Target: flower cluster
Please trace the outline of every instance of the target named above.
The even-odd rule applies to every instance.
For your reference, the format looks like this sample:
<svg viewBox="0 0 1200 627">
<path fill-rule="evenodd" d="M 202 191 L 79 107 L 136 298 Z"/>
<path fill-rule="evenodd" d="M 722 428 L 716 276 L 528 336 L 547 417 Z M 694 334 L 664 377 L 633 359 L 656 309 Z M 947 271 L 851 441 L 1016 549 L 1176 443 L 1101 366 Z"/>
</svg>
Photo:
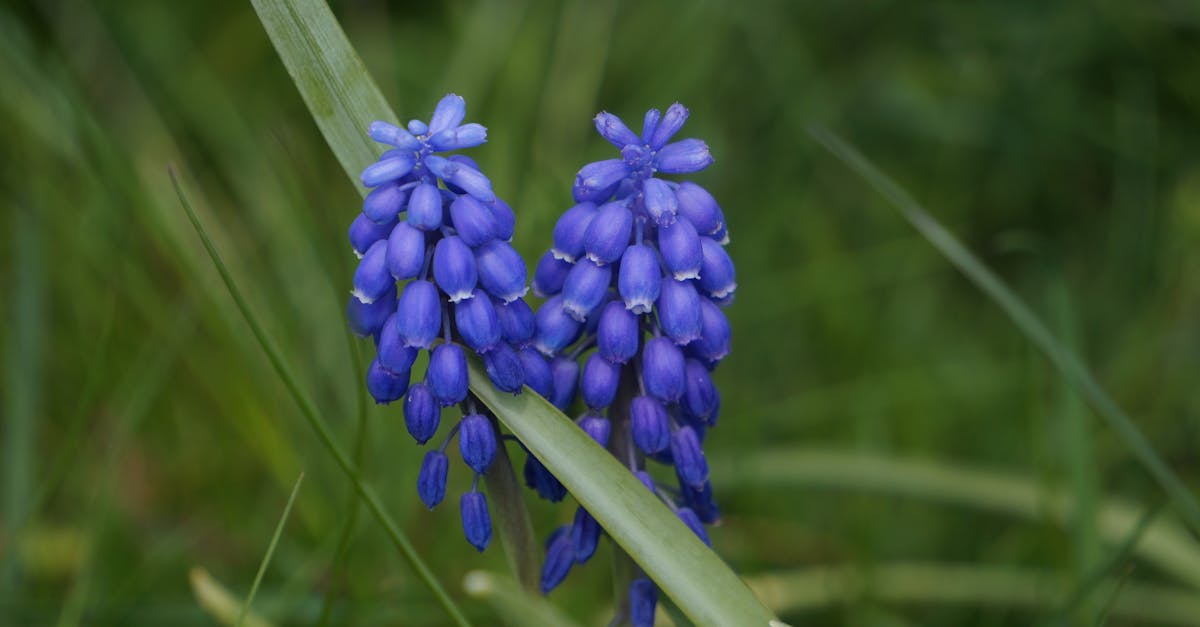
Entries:
<svg viewBox="0 0 1200 627">
<path fill-rule="evenodd" d="M 460 155 L 445 157 L 435 154 L 478 146 L 486 141 L 486 129 L 478 124 L 462 124 L 466 106 L 462 98 L 451 93 L 440 101 L 429 123 L 413 120 L 404 128 L 383 122 L 371 123 L 368 134 L 376 141 L 392 147 L 361 173 L 362 184 L 372 188 L 348 233 L 359 260 L 346 313 L 354 332 L 373 337 L 377 351 L 366 375 L 366 386 L 378 404 L 387 404 L 402 399 L 407 430 L 420 445 L 436 436 L 443 406 L 461 405 L 464 415 L 439 446 L 425 454 L 418 481 L 419 496 L 431 510 L 444 499 L 449 462 L 444 450 L 457 434 L 463 460 L 476 475 L 470 491 L 461 496 L 462 523 L 467 540 L 481 552 L 490 542 L 491 526 L 486 499 L 478 489 L 478 477 L 490 467 L 498 447 L 495 418 L 477 411 L 475 399 L 469 395 L 466 346 L 480 356 L 493 383 L 500 390 L 518 394 L 526 380 L 525 362 L 536 372 L 550 369 L 545 359 L 528 347 L 535 334 L 535 315 L 523 298 L 527 290 L 525 262 L 509 243 L 514 229 L 514 211 L 493 193 L 491 184 L 471 159 Z M 410 386 L 410 373 L 420 352 L 430 353 L 424 380 Z M 397 281 L 408 281 L 400 291 Z"/>
<path fill-rule="evenodd" d="M 685 123 L 689 112 L 677 102 L 664 112 L 648 111 L 640 137 L 613 114 L 601 113 L 594 119 L 599 133 L 620 150 L 621 158 L 588 164 L 579 171 L 572 191 L 576 204 L 561 216 L 553 230 L 553 247 L 540 258 L 533 281 L 534 293 L 547 299 L 536 315 L 535 347 L 551 359 L 556 405 L 566 412 L 578 391 L 586 408 L 576 421 L 581 428 L 624 463 L 707 544 L 704 525 L 718 519 L 701 442 L 717 420 L 721 399 L 709 373 L 729 351 L 730 329 L 722 308 L 731 302 L 736 285 L 733 264 L 724 247 L 728 240 L 723 214 L 713 197 L 698 184 L 660 179 L 661 175 L 697 172 L 713 162 L 707 145 L 697 138 L 668 143 Z M 558 586 L 572 566 L 587 561 L 594 552 L 602 529 L 582 506 L 572 522 L 550 535 L 542 578 L 543 592 Z M 639 578 L 630 587 L 633 624 L 651 624 L 656 593 L 650 580 Z M 530 456 L 525 469 L 527 483 L 545 497 L 557 501 L 565 494 L 549 472 Z M 678 487 L 663 486 L 647 472 L 647 459 L 671 467 Z M 581 369 L 575 364 L 586 355 Z"/>
</svg>

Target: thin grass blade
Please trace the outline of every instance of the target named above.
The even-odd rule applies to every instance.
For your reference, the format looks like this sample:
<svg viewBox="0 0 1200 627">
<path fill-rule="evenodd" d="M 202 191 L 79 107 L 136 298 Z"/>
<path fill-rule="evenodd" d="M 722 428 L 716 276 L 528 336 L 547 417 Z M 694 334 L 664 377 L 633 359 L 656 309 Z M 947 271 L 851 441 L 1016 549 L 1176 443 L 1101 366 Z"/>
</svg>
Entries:
<svg viewBox="0 0 1200 627">
<path fill-rule="evenodd" d="M 1048 328 L 1020 297 L 961 243 L 898 184 L 882 172 L 855 148 L 825 127 L 815 126 L 809 129 L 810 134 L 836 157 L 852 169 L 894 206 L 909 223 L 970 280 L 1000 307 L 1035 346 L 1039 348 L 1066 379 L 1076 387 L 1171 498 L 1194 531 L 1200 532 L 1200 502 L 1155 450 L 1133 421 L 1117 404 L 1098 382 L 1083 362 L 1050 332 Z"/>
<path fill-rule="evenodd" d="M 242 627 L 248 614 L 260 584 L 272 557 L 304 478 L 305 473 L 301 472 L 298 477 L 275 529 L 265 554 L 261 562 L 248 595 L 239 613 L 236 623 L 237 627 Z"/>
</svg>

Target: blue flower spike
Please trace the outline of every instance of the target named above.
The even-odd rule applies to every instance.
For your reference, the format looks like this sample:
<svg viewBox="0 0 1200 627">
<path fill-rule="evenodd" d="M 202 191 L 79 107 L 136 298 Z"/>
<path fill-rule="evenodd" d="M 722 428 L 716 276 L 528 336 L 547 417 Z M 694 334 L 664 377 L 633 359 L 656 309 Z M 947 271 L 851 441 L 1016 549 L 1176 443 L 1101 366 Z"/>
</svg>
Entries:
<svg viewBox="0 0 1200 627">
<path fill-rule="evenodd" d="M 728 229 L 724 213 L 711 193 L 696 183 L 672 176 L 702 171 L 714 161 L 705 141 L 680 137 L 690 112 L 677 102 L 664 110 L 647 110 L 638 133 L 616 115 L 604 111 L 593 118 L 597 133 L 620 153 L 608 159 L 586 164 L 577 172 L 571 192 L 574 204 L 561 215 L 554 228 L 552 244 L 536 265 L 533 292 L 547 300 L 536 313 L 532 347 L 548 358 L 552 382 L 538 384 L 553 390 L 549 400 L 567 414 L 580 404 L 587 407 L 577 425 L 598 443 L 607 447 L 614 433 L 612 453 L 707 544 L 704 526 L 719 520 L 702 445 L 706 430 L 716 425 L 721 399 L 712 371 L 730 352 L 730 325 L 722 309 L 732 302 L 736 281 L 733 261 L 727 251 Z M 573 545 L 580 565 L 591 555 L 601 530 L 581 507 L 565 541 L 563 528 L 550 536 L 542 580 L 544 593 L 560 583 L 572 566 L 567 556 Z M 630 621 L 635 625 L 652 625 L 658 589 L 644 576 L 632 583 Z M 562 498 L 548 470 L 531 457 L 526 463 L 526 482 L 545 498 Z M 672 466 L 678 486 L 658 486 L 647 471 L 649 463 Z"/>
</svg>

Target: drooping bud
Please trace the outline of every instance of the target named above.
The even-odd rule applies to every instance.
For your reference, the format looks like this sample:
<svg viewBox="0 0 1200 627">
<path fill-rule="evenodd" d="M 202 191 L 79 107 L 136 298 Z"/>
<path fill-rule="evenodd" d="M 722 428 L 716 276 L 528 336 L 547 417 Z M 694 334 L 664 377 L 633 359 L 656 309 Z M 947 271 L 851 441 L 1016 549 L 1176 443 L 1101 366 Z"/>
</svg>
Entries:
<svg viewBox="0 0 1200 627">
<path fill-rule="evenodd" d="M 497 230 L 496 237 L 505 241 L 511 241 L 515 230 L 515 214 L 512 208 L 504 201 L 498 197 L 491 203 L 487 204 L 492 213 L 497 225 Z"/>
<path fill-rule="evenodd" d="M 486 371 L 495 388 L 515 395 L 521 392 L 524 383 L 524 373 L 521 362 L 515 350 L 508 343 L 499 343 L 491 350 L 482 355 Z"/>
<path fill-rule="evenodd" d="M 570 525 L 564 525 L 555 530 L 547 541 L 546 548 L 547 553 L 541 576 L 540 587 L 542 594 L 547 594 L 564 580 L 575 561 L 574 545 L 571 540 Z"/>
<path fill-rule="evenodd" d="M 376 223 L 385 224 L 397 219 L 399 213 L 407 200 L 408 194 L 406 190 L 402 190 L 398 184 L 386 184 L 378 187 L 371 191 L 365 198 L 363 204 L 363 214 Z"/>
<path fill-rule="evenodd" d="M 653 627 L 657 602 L 657 589 L 653 582 L 643 577 L 635 579 L 631 582 L 629 590 L 630 608 L 630 623 L 632 627 Z"/>
<path fill-rule="evenodd" d="M 418 348 L 429 348 L 436 337 L 441 326 L 441 300 L 436 287 L 431 282 L 423 280 L 414 280 L 407 284 L 400 296 L 396 312 L 396 322 L 400 335 L 406 346 Z"/>
<path fill-rule="evenodd" d="M 564 348 L 572 344 L 579 336 L 582 325 L 564 310 L 563 296 L 556 296 L 547 300 L 539 309 L 536 314 L 536 334 L 535 345 L 538 350 L 547 355 L 555 355 Z"/>
<path fill-rule="evenodd" d="M 490 351 L 500 343 L 501 337 L 501 327 L 497 313 L 490 298 L 482 290 L 474 289 L 474 297 L 458 302 L 454 307 L 456 328 L 465 343 L 476 352 L 481 354 Z"/>
<path fill-rule="evenodd" d="M 548 298 L 560 293 L 568 273 L 573 267 L 571 263 L 557 258 L 552 252 L 548 251 L 540 259 L 536 268 L 533 281 L 533 290 L 536 295 L 542 298 Z"/>
<path fill-rule="evenodd" d="M 681 182 L 675 192 L 678 205 L 678 212 L 680 216 L 688 219 L 702 236 L 710 236 L 716 233 L 724 226 L 724 216 L 719 206 L 709 192 L 702 187 L 689 181 Z"/>
<path fill-rule="evenodd" d="M 439 229 L 442 224 L 443 215 L 442 196 L 436 185 L 429 183 L 421 183 L 413 189 L 409 197 L 406 220 L 412 227 L 424 231 L 431 231 Z"/>
<path fill-rule="evenodd" d="M 457 236 L 444 237 L 437 243 L 433 258 L 433 275 L 439 286 L 448 295 L 450 302 L 455 303 L 472 298 L 473 292 L 477 284 L 478 275 L 475 257 L 469 247 Z"/>
<path fill-rule="evenodd" d="M 684 377 L 684 358 L 680 349 L 667 337 L 651 338 L 645 345 L 643 355 L 643 380 L 646 391 L 651 395 L 664 402 L 670 403 L 678 401 L 684 393 L 685 384 Z"/>
<path fill-rule="evenodd" d="M 633 226 L 633 215 L 624 201 L 605 203 L 597 209 L 595 217 L 588 226 L 584 236 L 584 245 L 587 259 L 598 265 L 605 265 L 619 260 L 629 244 Z"/>
<path fill-rule="evenodd" d="M 374 243 L 388 237 L 396 224 L 394 220 L 384 224 L 378 224 L 363 214 L 359 214 L 351 224 L 348 232 L 349 240 L 356 255 L 361 258 Z"/>
<path fill-rule="evenodd" d="M 440 421 L 440 409 L 429 387 L 423 381 L 413 385 L 408 391 L 404 401 L 403 411 L 407 430 L 417 443 L 423 445 L 436 434 Z"/>
<path fill-rule="evenodd" d="M 490 180 L 478 170 L 460 161 L 456 161 L 434 155 L 430 155 L 424 159 L 425 165 L 438 177 L 447 183 L 448 187 L 453 186 L 481 201 L 487 203 L 494 201 L 495 197 Z"/>
<path fill-rule="evenodd" d="M 498 299 L 493 299 L 493 304 L 500 327 L 503 339 L 507 342 L 517 347 L 524 347 L 532 341 L 536 330 L 535 314 L 531 308 L 522 298 L 506 303 Z"/>
<path fill-rule="evenodd" d="M 425 257 L 425 234 L 406 222 L 399 222 L 392 230 L 387 241 L 386 265 L 393 278 L 400 280 L 405 280 L 417 277 L 422 269 Z"/>
<path fill-rule="evenodd" d="M 597 214 L 596 204 L 589 202 L 584 202 L 576 205 L 566 211 L 558 220 L 553 231 L 553 246 L 550 251 L 553 258 L 569 263 L 573 263 L 583 257 L 585 251 L 586 233 L 591 223 Z"/>
<path fill-rule="evenodd" d="M 688 345 L 688 350 L 703 359 L 711 363 L 715 363 L 725 357 L 730 352 L 730 326 L 724 314 L 717 305 L 706 299 L 701 299 L 700 307 L 701 317 L 701 337 Z"/>
<path fill-rule="evenodd" d="M 632 472 L 638 480 L 653 494 L 657 494 L 657 490 L 653 479 L 648 472 L 641 470 L 636 470 Z"/>
<path fill-rule="evenodd" d="M 388 318 L 380 331 L 377 344 L 377 358 L 381 366 L 390 371 L 396 373 L 409 371 L 418 354 L 419 350 L 404 345 L 403 340 L 400 336 L 395 314 Z"/>
<path fill-rule="evenodd" d="M 658 242 L 665 269 L 678 281 L 699 278 L 702 265 L 702 250 L 701 239 L 694 226 L 687 220 L 678 220 L 670 225 L 659 229 L 658 236 Z"/>
<path fill-rule="evenodd" d="M 614 189 L 629 172 L 623 159 L 610 159 L 585 165 L 578 173 L 573 188 L 573 196 L 577 202 L 591 201 L 596 202 L 601 202 L 611 196 Z"/>
<path fill-rule="evenodd" d="M 665 146 L 658 151 L 656 162 L 658 171 L 667 174 L 683 174 L 701 171 L 713 162 L 713 158 L 706 143 L 697 139 L 685 139 Z"/>
<path fill-rule="evenodd" d="M 605 408 L 613 402 L 620 379 L 621 366 L 604 359 L 599 353 L 593 353 L 588 359 L 584 366 L 580 387 L 585 404 L 590 408 L 594 410 Z"/>
<path fill-rule="evenodd" d="M 361 175 L 361 181 L 365 187 L 375 187 L 382 184 L 399 179 L 412 171 L 416 162 L 412 155 L 400 152 L 389 151 L 379 160 L 364 169 Z"/>
<path fill-rule="evenodd" d="M 636 354 L 639 345 L 640 333 L 638 316 L 627 309 L 623 302 L 615 300 L 605 305 L 599 318 L 597 330 L 597 343 L 598 353 L 608 361 L 618 364 L 625 363 Z"/>
<path fill-rule="evenodd" d="M 554 398 L 554 382 L 552 369 L 544 356 L 533 348 L 524 348 L 517 351 L 524 374 L 525 384 L 544 398 L 550 400 Z"/>
<path fill-rule="evenodd" d="M 647 454 L 654 454 L 664 450 L 670 445 L 670 426 L 669 417 L 661 402 L 652 397 L 643 395 L 635 397 L 631 402 L 630 411 L 630 428 L 634 444 L 642 451 Z"/>
<path fill-rule="evenodd" d="M 487 417 L 481 414 L 472 414 L 464 417 L 460 423 L 459 436 L 460 451 L 464 462 L 478 474 L 484 474 L 493 462 L 496 452 L 497 444 L 494 429 Z"/>
<path fill-rule="evenodd" d="M 478 247 L 475 252 L 480 284 L 491 295 L 507 303 L 522 297 L 527 291 L 526 285 L 527 271 L 523 260 L 520 255 L 510 244 L 494 238 Z"/>
<path fill-rule="evenodd" d="M 526 485 L 536 491 L 540 497 L 555 503 L 560 501 L 566 496 L 566 489 L 550 471 L 530 453 L 527 457 L 523 470 L 523 474 Z"/>
<path fill-rule="evenodd" d="M 420 499 L 431 511 L 444 499 L 448 470 L 448 458 L 442 451 L 434 449 L 427 452 L 424 457 L 418 478 L 417 487 Z"/>
<path fill-rule="evenodd" d="M 483 552 L 487 547 L 491 538 L 492 528 L 486 498 L 482 493 L 473 490 L 463 494 L 460 501 L 460 511 L 464 534 L 469 543 L 476 548 L 479 552 Z"/>
<path fill-rule="evenodd" d="M 576 395 L 580 370 L 577 361 L 560 355 L 553 358 L 551 362 L 551 369 L 554 382 L 552 403 L 561 411 L 566 411 L 574 401 Z"/>
<path fill-rule="evenodd" d="M 665 181 L 659 179 L 649 178 L 643 184 L 643 202 L 650 217 L 660 226 L 666 226 L 676 222 L 677 206 L 677 200 L 674 193 Z"/>
<path fill-rule="evenodd" d="M 401 398 L 407 389 L 410 375 L 409 371 L 392 372 L 382 367 L 377 359 L 372 361 L 366 376 L 366 384 L 369 392 L 377 404 L 386 405 Z"/>
<path fill-rule="evenodd" d="M 678 345 L 685 345 L 700 337 L 702 330 L 701 298 L 691 281 L 677 281 L 664 276 L 660 294 L 657 304 L 657 314 L 659 323 L 663 331 Z"/>
<path fill-rule="evenodd" d="M 711 378 L 707 368 L 697 360 L 687 359 L 686 366 L 685 406 L 691 415 L 707 424 L 711 425 L 715 420 L 720 401 L 719 393 Z"/>
<path fill-rule="evenodd" d="M 443 407 L 453 405 L 463 401 L 466 397 L 468 389 L 468 375 L 466 357 L 461 347 L 456 344 L 448 343 L 439 345 L 431 351 L 426 377 L 430 389 L 434 396 Z"/>
<path fill-rule="evenodd" d="M 681 481 L 694 489 L 702 489 L 708 478 L 708 466 L 695 431 L 692 426 L 685 426 L 678 429 L 671 434 L 671 453 L 676 470 Z"/>
<path fill-rule="evenodd" d="M 611 432 L 611 422 L 605 417 L 593 414 L 588 414 L 579 421 L 580 428 L 602 447 L 607 447 Z"/>
<path fill-rule="evenodd" d="M 621 119 L 615 115 L 605 112 L 601 112 L 595 116 L 594 121 L 596 128 L 600 135 L 619 149 L 629 144 L 636 144 L 640 143 L 639 137 L 623 123 Z"/>
<path fill-rule="evenodd" d="M 653 249 L 646 245 L 638 244 L 629 247 L 623 255 L 618 276 L 618 289 L 627 309 L 636 314 L 645 314 L 652 310 L 654 302 L 658 299 L 662 280 L 662 276 L 657 257 Z"/>
<path fill-rule="evenodd" d="M 583 322 L 605 299 L 611 279 L 611 266 L 598 266 L 589 260 L 579 260 L 567 276 L 562 293 L 564 310 L 577 321 Z"/>
<path fill-rule="evenodd" d="M 598 546 L 601 530 L 599 523 L 582 507 L 578 507 L 576 511 L 570 534 L 574 553 L 574 559 L 577 564 L 583 564 L 593 556 Z"/>
<path fill-rule="evenodd" d="M 712 524 L 719 520 L 721 515 L 720 511 L 713 499 L 712 493 L 711 482 L 705 482 L 701 489 L 695 489 L 680 480 L 680 487 L 686 503 L 696 514 L 701 521 L 707 524 Z"/>
<path fill-rule="evenodd" d="M 385 294 L 395 282 L 387 267 L 386 260 L 388 244 L 386 240 L 380 240 L 371 245 L 361 260 L 354 274 L 352 294 L 361 301 L 368 304 Z"/>
<path fill-rule="evenodd" d="M 700 288 L 716 299 L 725 299 L 732 295 L 736 288 L 735 269 L 732 261 L 725 249 L 717 242 L 709 238 L 701 238 L 702 262 L 699 281 Z"/>
<path fill-rule="evenodd" d="M 676 514 L 681 521 L 699 538 L 707 545 L 711 547 L 711 542 L 704 528 L 703 524 L 695 512 L 693 512 L 690 508 L 684 507 L 677 510 Z"/>
<path fill-rule="evenodd" d="M 468 246 L 476 247 L 498 236 L 499 227 L 492 211 L 486 206 L 471 196 L 463 195 L 454 200 L 450 207 L 451 220 L 458 235 Z"/>
<path fill-rule="evenodd" d="M 357 336 L 364 337 L 378 335 L 388 319 L 396 312 L 396 289 L 394 284 L 385 294 L 369 304 L 361 302 L 358 298 L 352 295 L 348 297 L 347 316 L 351 329 Z"/>
</svg>

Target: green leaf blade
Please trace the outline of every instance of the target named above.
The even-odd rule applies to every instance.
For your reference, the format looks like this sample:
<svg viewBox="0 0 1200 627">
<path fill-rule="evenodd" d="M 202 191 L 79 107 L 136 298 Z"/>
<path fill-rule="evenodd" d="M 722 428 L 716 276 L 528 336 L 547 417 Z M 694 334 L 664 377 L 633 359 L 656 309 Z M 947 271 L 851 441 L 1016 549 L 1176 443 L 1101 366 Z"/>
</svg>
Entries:
<svg viewBox="0 0 1200 627">
<path fill-rule="evenodd" d="M 770 625 L 775 617 L 713 551 L 706 546 L 620 463 L 547 401 L 529 389 L 515 396 L 495 390 L 478 360 L 472 360 L 470 377 L 471 389 L 546 467 L 550 469 L 605 530 L 679 606 L 697 625 Z"/>
</svg>

